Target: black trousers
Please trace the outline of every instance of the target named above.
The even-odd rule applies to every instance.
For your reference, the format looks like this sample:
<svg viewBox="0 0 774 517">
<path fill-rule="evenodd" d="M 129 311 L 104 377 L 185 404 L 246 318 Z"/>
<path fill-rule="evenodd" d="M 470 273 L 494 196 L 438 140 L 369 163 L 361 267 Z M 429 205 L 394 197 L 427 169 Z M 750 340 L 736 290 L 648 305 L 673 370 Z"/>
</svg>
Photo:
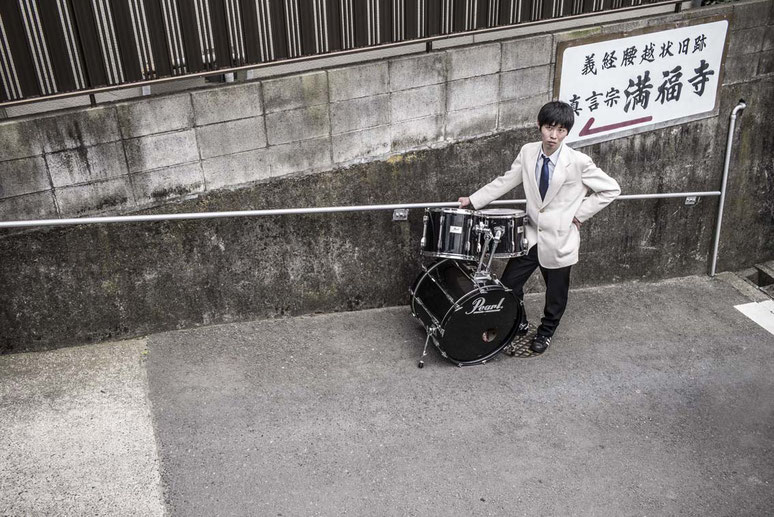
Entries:
<svg viewBox="0 0 774 517">
<path fill-rule="evenodd" d="M 508 263 L 501 278 L 502 283 L 512 289 L 522 305 L 522 315 L 520 323 L 526 323 L 527 319 L 523 304 L 523 286 L 532 273 L 539 267 L 546 284 L 546 297 L 543 317 L 537 330 L 538 334 L 550 337 L 554 334 L 567 305 L 571 266 L 555 269 L 543 268 L 538 261 L 538 246 L 534 245 L 530 250 L 528 254 L 520 257 L 512 258 Z"/>
</svg>

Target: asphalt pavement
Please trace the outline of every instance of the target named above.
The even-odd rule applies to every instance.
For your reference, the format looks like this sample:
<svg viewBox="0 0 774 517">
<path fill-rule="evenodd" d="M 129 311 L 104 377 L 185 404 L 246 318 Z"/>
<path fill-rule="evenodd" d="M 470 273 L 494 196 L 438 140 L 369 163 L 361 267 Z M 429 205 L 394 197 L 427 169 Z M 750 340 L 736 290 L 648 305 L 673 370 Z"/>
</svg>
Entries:
<svg viewBox="0 0 774 517">
<path fill-rule="evenodd" d="M 733 307 L 759 300 L 763 296 L 726 274 L 718 279 L 696 276 L 653 283 L 630 283 L 571 291 L 569 306 L 549 351 L 537 358 L 499 356 L 485 365 L 457 368 L 432 349 L 422 370 L 417 368 L 425 333 L 406 307 L 227 324 L 158 334 L 138 340 L 0 357 L 0 515 L 236 515 L 297 516 L 602 515 L 771 515 L 774 510 L 774 335 Z M 541 293 L 526 297 L 528 313 L 535 320 L 542 306 Z"/>
</svg>

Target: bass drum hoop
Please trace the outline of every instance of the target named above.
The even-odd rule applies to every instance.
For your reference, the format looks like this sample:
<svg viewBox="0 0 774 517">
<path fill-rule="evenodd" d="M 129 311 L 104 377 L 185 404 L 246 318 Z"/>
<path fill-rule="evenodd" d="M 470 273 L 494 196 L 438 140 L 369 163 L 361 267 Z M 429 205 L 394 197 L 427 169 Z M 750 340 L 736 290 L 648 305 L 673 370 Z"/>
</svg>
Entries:
<svg viewBox="0 0 774 517">
<path fill-rule="evenodd" d="M 472 366 L 485 363 L 498 354 L 510 343 L 515 336 L 518 329 L 518 325 L 514 324 L 506 339 L 496 348 L 486 356 L 474 360 L 466 361 L 461 361 L 451 358 L 443 347 L 438 341 L 437 337 L 433 334 L 431 336 L 436 347 L 441 350 L 446 354 L 446 359 L 459 367 L 468 366 Z"/>
<path fill-rule="evenodd" d="M 433 212 L 437 212 L 450 213 L 470 215 L 475 215 L 476 211 L 470 209 L 447 207 L 429 207 L 426 211 Z"/>
<path fill-rule="evenodd" d="M 422 255 L 435 258 L 453 259 L 455 260 L 474 261 L 479 259 L 471 255 L 454 254 L 450 253 L 435 252 L 421 251 Z"/>
<path fill-rule="evenodd" d="M 527 215 L 525 210 L 518 209 L 481 209 L 475 211 L 475 214 L 483 218 L 497 218 L 516 219 L 521 218 Z"/>
</svg>

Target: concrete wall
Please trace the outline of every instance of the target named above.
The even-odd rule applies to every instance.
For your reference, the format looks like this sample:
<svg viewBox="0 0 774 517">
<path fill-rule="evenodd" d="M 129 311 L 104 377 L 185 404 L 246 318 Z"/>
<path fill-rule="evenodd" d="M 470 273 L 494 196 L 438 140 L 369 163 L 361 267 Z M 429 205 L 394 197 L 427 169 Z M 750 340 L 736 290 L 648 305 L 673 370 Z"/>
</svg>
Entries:
<svg viewBox="0 0 774 517">
<path fill-rule="evenodd" d="M 118 213 L 159 205 L 170 200 L 300 172 L 327 170 L 352 163 L 373 160 L 408 151 L 531 124 L 535 109 L 551 98 L 553 35 L 542 35 L 525 39 L 443 51 L 297 75 L 150 98 L 32 118 L 10 120 L 0 123 L 0 220 L 42 217 L 68 217 L 107 212 Z"/>
<path fill-rule="evenodd" d="M 774 166 L 772 162 L 774 99 L 772 5 L 771 1 L 749 1 L 672 15 L 440 51 L 414 56 L 10 121 L 0 123 L 0 220 L 138 211 L 197 211 L 449 200 L 468 193 L 507 168 L 520 144 L 538 138 L 533 119 L 540 105 L 551 98 L 556 43 L 598 32 L 616 32 L 733 11 L 732 30 L 718 116 L 584 148 L 630 194 L 719 188 L 729 113 L 740 97 L 751 105 L 740 121 L 723 236 L 720 269 L 739 268 L 774 257 Z M 208 323 L 320 311 L 343 310 L 407 303 L 407 287 L 417 271 L 421 213 L 413 211 L 407 223 L 392 223 L 389 213 L 285 217 L 177 223 L 135 224 L 3 232 L 0 237 L 0 346 L 3 351 L 45 348 Z M 690 208 L 678 200 L 619 202 L 583 227 L 581 262 L 574 270 L 574 286 L 643 278 L 647 279 L 706 272 L 717 202 L 706 198 Z"/>
<path fill-rule="evenodd" d="M 688 11 L 688 15 L 666 16 L 460 48 L 266 80 L 198 90 L 0 122 L 0 220 L 42 217 L 69 217 L 101 213 L 123 213 L 161 205 L 171 200 L 190 198 L 204 192 L 243 185 L 300 172 L 321 171 L 398 154 L 534 124 L 536 109 L 551 99 L 556 43 L 601 32 L 619 32 L 695 16 L 732 11 L 732 7 Z M 746 12 L 766 10 L 739 4 L 725 72 L 726 86 L 770 75 L 772 66 L 772 38 L 765 17 L 745 20 Z"/>
</svg>

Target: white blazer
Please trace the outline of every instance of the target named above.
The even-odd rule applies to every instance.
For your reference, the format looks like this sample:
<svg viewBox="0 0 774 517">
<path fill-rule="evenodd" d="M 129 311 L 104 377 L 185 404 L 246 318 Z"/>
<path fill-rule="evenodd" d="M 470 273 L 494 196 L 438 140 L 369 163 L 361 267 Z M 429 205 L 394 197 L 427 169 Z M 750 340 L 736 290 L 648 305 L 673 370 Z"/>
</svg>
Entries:
<svg viewBox="0 0 774 517">
<path fill-rule="evenodd" d="M 621 193 L 618 183 L 595 165 L 589 156 L 563 144 L 545 199 L 541 201 L 536 175 L 536 165 L 542 142 L 533 142 L 523 146 L 509 170 L 470 196 L 471 203 L 476 210 L 481 208 L 523 183 L 527 202 L 526 209 L 528 217 L 526 232 L 529 248 L 537 244 L 540 266 L 551 269 L 565 267 L 577 263 L 580 240 L 579 231 L 573 223 L 573 216 L 583 223 L 615 199 Z M 594 192 L 585 198 L 589 189 Z"/>
</svg>

